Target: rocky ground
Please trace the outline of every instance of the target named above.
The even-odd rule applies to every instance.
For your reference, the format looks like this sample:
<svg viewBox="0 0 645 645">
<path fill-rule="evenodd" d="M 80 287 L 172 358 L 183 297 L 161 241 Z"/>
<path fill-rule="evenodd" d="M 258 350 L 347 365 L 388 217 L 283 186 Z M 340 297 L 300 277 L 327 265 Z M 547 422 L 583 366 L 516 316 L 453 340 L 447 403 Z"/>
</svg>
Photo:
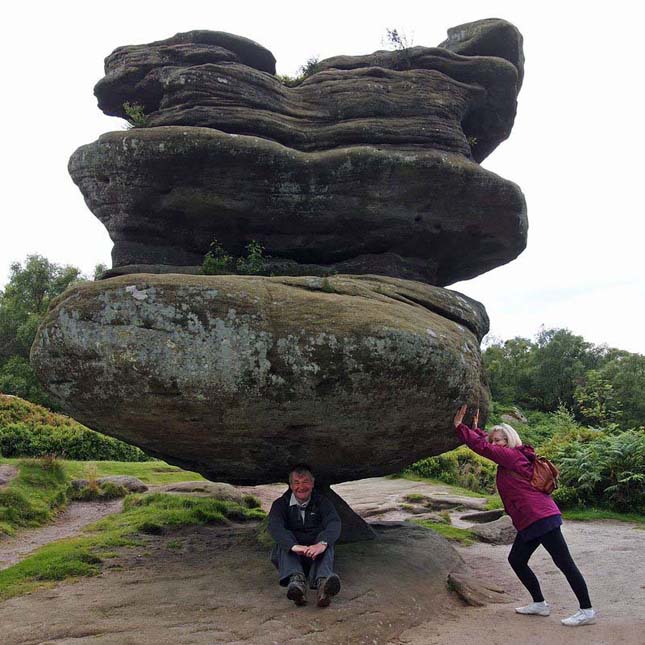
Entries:
<svg viewBox="0 0 645 645">
<path fill-rule="evenodd" d="M 505 561 L 509 547 L 480 543 L 451 550 L 443 540 L 416 528 L 379 529 L 379 540 L 338 548 L 338 568 L 345 587 L 330 608 L 321 611 L 312 604 L 300 609 L 286 601 L 264 550 L 256 545 L 251 527 L 200 527 L 148 538 L 147 548 L 124 552 L 98 577 L 63 584 L 0 604 L 3 645 L 143 644 L 286 643 L 388 643 L 392 645 L 427 645 L 447 643 L 561 643 L 634 644 L 642 642 L 645 556 L 642 548 L 643 534 L 635 525 L 611 522 L 567 522 L 564 529 L 573 554 L 587 579 L 600 619 L 594 627 L 564 628 L 558 620 L 575 609 L 575 601 L 567 585 L 546 554 L 536 553 L 533 562 L 554 612 L 548 618 L 518 616 L 512 608 L 528 598 Z M 404 480 L 372 479 L 335 486 L 336 491 L 365 517 L 399 519 L 403 498 L 411 493 L 448 498 L 449 490 Z M 459 555 L 478 578 L 505 589 L 511 602 L 471 608 L 445 589 L 446 572 L 459 566 Z M 265 505 L 285 489 L 283 485 L 254 488 Z M 6 558 L 7 539 L 0 543 L 0 560 Z M 26 543 L 35 536 L 24 532 L 20 538 Z"/>
</svg>

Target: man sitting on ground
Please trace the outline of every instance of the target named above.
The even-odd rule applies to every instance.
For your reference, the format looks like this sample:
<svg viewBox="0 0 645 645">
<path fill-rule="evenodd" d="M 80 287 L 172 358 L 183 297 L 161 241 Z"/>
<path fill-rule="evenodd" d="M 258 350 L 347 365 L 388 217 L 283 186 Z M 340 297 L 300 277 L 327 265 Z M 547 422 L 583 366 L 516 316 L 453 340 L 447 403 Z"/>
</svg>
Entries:
<svg viewBox="0 0 645 645">
<path fill-rule="evenodd" d="M 310 468 L 304 464 L 293 467 L 289 475 L 289 489 L 279 498 L 273 502 L 269 515 L 268 530 L 276 543 L 271 554 L 271 560 L 278 570 L 281 586 L 287 586 L 287 597 L 299 606 L 306 604 L 307 576 L 310 588 L 318 590 L 317 603 L 319 607 L 329 606 L 331 597 L 340 591 L 340 578 L 333 572 L 334 556 L 334 545 L 340 536 L 341 521 L 332 503 L 314 489 L 314 477 Z"/>
</svg>

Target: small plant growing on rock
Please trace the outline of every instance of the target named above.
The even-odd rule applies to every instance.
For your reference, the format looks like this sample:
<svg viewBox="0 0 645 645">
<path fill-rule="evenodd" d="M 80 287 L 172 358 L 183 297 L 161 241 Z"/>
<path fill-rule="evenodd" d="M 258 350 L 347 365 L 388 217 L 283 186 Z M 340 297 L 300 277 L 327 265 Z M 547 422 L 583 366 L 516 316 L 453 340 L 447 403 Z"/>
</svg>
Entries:
<svg viewBox="0 0 645 645">
<path fill-rule="evenodd" d="M 215 275 L 229 273 L 233 273 L 233 257 L 227 254 L 224 248 L 219 244 L 217 240 L 213 240 L 202 264 L 202 272 L 206 275 Z"/>
<path fill-rule="evenodd" d="M 147 126 L 147 118 L 144 112 L 144 105 L 137 103 L 124 102 L 123 105 L 123 109 L 129 124 L 129 128 L 141 128 Z"/>
<path fill-rule="evenodd" d="M 265 269 L 264 247 L 258 242 L 253 240 L 246 246 L 247 254 L 246 258 L 240 257 L 237 259 L 236 266 L 237 273 L 254 275 L 262 273 Z"/>
<path fill-rule="evenodd" d="M 396 67 L 402 69 L 412 69 L 412 60 L 409 51 L 413 44 L 412 40 L 408 38 L 406 34 L 396 29 L 392 29 L 386 28 L 386 40 L 388 44 L 394 48 L 397 53 L 396 60 Z"/>
<path fill-rule="evenodd" d="M 286 75 L 277 75 L 277 77 L 282 83 L 288 87 L 294 87 L 300 84 L 305 79 L 319 71 L 320 67 L 320 62 L 318 56 L 310 56 L 304 64 L 299 67 L 297 76 L 293 77 Z"/>
</svg>

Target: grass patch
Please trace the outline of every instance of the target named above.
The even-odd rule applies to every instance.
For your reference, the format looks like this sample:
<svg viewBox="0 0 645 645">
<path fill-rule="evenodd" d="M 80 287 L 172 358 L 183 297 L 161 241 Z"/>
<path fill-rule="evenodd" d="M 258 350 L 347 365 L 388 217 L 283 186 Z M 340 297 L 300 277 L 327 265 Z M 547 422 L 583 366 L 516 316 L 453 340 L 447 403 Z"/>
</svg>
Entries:
<svg viewBox="0 0 645 645">
<path fill-rule="evenodd" d="M 114 557 L 115 547 L 140 546 L 144 544 L 141 534 L 159 534 L 170 528 L 211 523 L 229 523 L 263 519 L 266 514 L 258 508 L 251 509 L 237 503 L 209 498 L 187 497 L 166 494 L 130 495 L 125 499 L 123 512 L 105 518 L 87 528 L 81 536 L 48 544 L 35 552 L 21 562 L 0 572 L 0 599 L 6 599 L 64 579 L 96 575 L 101 572 L 101 564 L 104 559 Z"/>
<path fill-rule="evenodd" d="M 67 482 L 65 472 L 60 462 L 50 459 L 30 459 L 26 460 L 1 460 L 6 463 L 12 461 L 19 469 L 19 475 L 10 482 L 8 486 L 0 491 L 0 533 L 13 535 L 18 528 L 39 526 L 51 520 L 59 509 L 65 506 L 67 500 L 66 493 Z"/>
<path fill-rule="evenodd" d="M 97 477 L 103 477 L 113 475 L 127 475 L 136 477 L 148 485 L 160 485 L 188 481 L 205 480 L 202 476 L 195 472 L 187 471 L 175 466 L 170 465 L 162 461 L 134 462 L 102 461 L 63 461 L 65 469 L 71 479 L 80 479 L 85 477 L 86 468 L 95 468 Z"/>
<path fill-rule="evenodd" d="M 474 543 L 477 539 L 474 533 L 469 530 L 456 527 L 444 522 L 435 522 L 428 520 L 413 520 L 413 522 L 423 527 L 434 531 L 449 540 L 458 542 L 466 546 Z"/>
<path fill-rule="evenodd" d="M 428 497 L 424 495 L 416 493 L 412 493 L 405 495 L 404 499 L 408 502 L 413 504 L 415 503 L 419 504 L 423 504 L 429 501 Z"/>
<path fill-rule="evenodd" d="M 606 520 L 611 520 L 635 523 L 645 524 L 645 515 L 633 513 L 621 513 L 609 510 L 596 508 L 575 508 L 562 511 L 565 519 L 581 521 Z"/>
<path fill-rule="evenodd" d="M 490 510 L 503 509 L 504 507 L 501 499 L 498 494 L 494 494 L 496 495 L 488 496 L 488 501 L 484 509 L 485 510 Z"/>
<path fill-rule="evenodd" d="M 68 490 L 68 498 L 75 501 L 106 501 L 124 497 L 128 494 L 128 490 L 122 486 L 116 485 L 110 482 L 104 482 L 95 486 L 87 485 L 79 489 L 70 486 Z"/>
</svg>

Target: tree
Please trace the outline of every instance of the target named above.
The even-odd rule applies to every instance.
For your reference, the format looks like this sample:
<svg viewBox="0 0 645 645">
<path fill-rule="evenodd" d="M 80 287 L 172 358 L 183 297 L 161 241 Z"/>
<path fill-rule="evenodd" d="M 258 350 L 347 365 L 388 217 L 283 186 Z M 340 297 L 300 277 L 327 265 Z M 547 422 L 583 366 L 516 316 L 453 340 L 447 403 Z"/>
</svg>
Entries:
<svg viewBox="0 0 645 645">
<path fill-rule="evenodd" d="M 597 427 L 619 422 L 621 415 L 621 404 L 611 383 L 599 370 L 589 370 L 584 377 L 584 383 L 579 384 L 576 388 L 574 395 L 576 401 L 579 420 L 583 423 Z"/>
<path fill-rule="evenodd" d="M 483 362 L 488 375 L 489 385 L 494 400 L 504 403 L 516 403 L 522 405 L 530 405 L 529 395 L 531 380 L 531 356 L 535 346 L 530 340 L 520 337 L 515 338 L 502 342 L 498 341 L 488 346 L 483 353 Z"/>
<path fill-rule="evenodd" d="M 602 360 L 602 350 L 566 329 L 543 329 L 537 334 L 535 348 L 532 353 L 531 396 L 539 408 L 545 411 L 555 411 L 561 404 L 572 409 L 575 404 L 574 394 L 577 385 L 583 382 L 585 373 L 589 370 L 599 367 Z"/>
<path fill-rule="evenodd" d="M 82 277 L 80 270 L 74 266 L 56 264 L 39 255 L 29 255 L 24 264 L 15 261 L 11 266 L 9 280 L 4 290 L 0 290 L 0 390 L 5 393 L 18 395 L 38 403 L 46 402 L 46 397 L 33 373 L 29 364 L 29 352 L 38 327 L 52 300 L 62 293 L 70 284 L 80 281 Z"/>
<path fill-rule="evenodd" d="M 616 397 L 621 405 L 620 424 L 624 429 L 645 426 L 645 355 L 630 353 L 623 351 L 614 350 L 609 360 L 599 370 L 601 376 L 611 384 Z"/>
</svg>

